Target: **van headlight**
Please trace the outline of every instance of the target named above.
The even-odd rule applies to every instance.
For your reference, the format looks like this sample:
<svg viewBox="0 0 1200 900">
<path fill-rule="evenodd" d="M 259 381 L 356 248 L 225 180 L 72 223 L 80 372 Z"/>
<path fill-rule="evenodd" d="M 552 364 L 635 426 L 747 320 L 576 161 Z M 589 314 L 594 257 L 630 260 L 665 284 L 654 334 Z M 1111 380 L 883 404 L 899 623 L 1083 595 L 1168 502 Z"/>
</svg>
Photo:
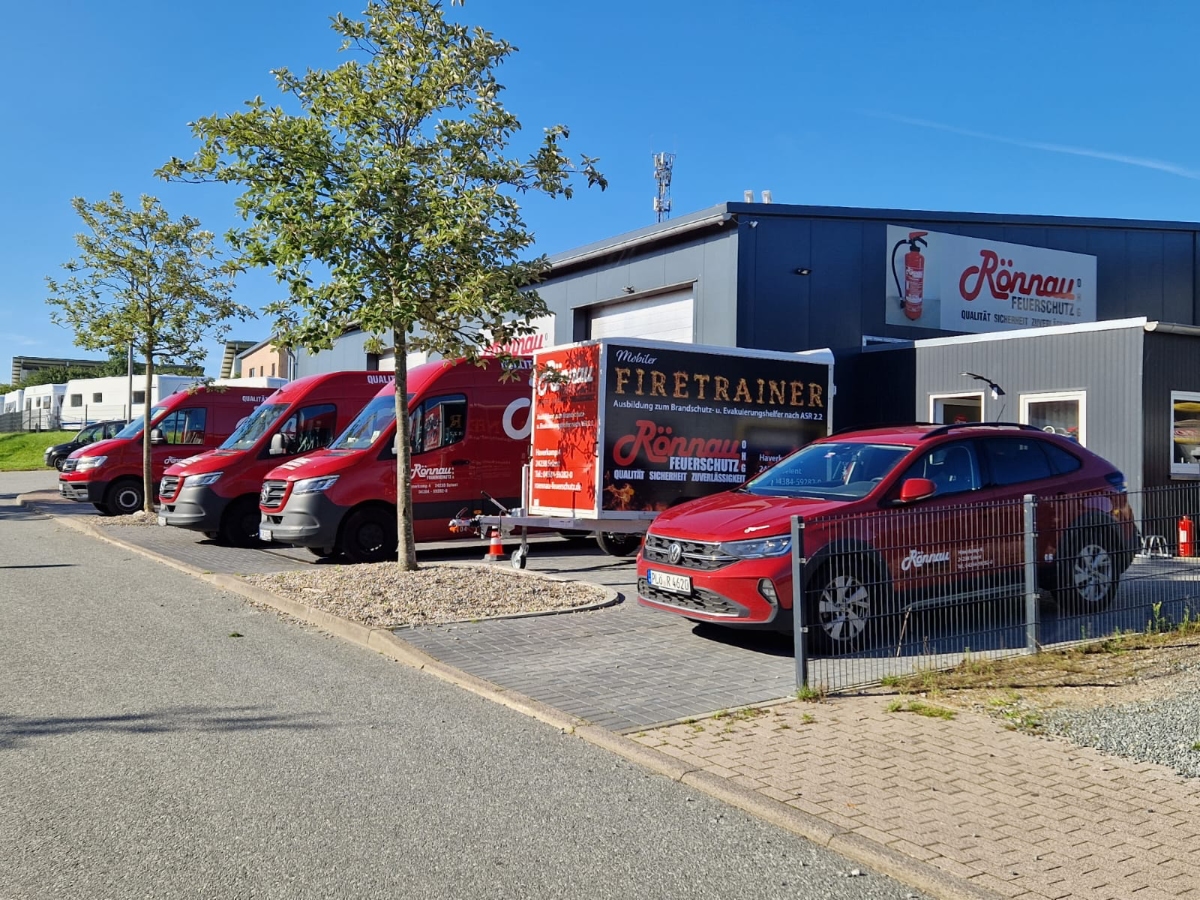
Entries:
<svg viewBox="0 0 1200 900">
<path fill-rule="evenodd" d="M 185 482 L 190 487 L 195 487 L 211 485 L 220 479 L 224 472 L 218 471 L 219 472 L 209 473 L 193 476 L 185 476 Z"/>
<path fill-rule="evenodd" d="M 792 543 L 790 534 L 772 537 L 748 540 L 724 542 L 719 544 L 719 549 L 726 554 L 739 558 L 748 559 L 775 557 L 787 555 L 791 550 Z"/>
<path fill-rule="evenodd" d="M 106 462 L 107 456 L 91 456 L 87 457 L 82 457 L 77 460 L 76 471 L 81 472 L 101 468 Z"/>
<path fill-rule="evenodd" d="M 293 494 L 299 494 L 321 492 L 325 491 L 334 484 L 339 479 L 338 475 L 328 476 L 298 480 L 293 487 Z"/>
</svg>

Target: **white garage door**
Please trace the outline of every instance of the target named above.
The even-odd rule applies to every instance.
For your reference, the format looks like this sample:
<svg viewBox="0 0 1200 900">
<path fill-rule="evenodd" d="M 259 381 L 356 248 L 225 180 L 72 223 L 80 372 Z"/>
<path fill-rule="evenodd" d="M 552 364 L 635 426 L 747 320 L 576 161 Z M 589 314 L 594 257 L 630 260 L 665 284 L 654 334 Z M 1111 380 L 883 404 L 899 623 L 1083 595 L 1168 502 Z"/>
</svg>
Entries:
<svg viewBox="0 0 1200 900">
<path fill-rule="evenodd" d="M 589 338 L 630 337 L 662 341 L 693 342 L 693 293 L 689 290 L 682 292 L 663 294 L 600 306 L 591 311 L 589 323 Z"/>
</svg>

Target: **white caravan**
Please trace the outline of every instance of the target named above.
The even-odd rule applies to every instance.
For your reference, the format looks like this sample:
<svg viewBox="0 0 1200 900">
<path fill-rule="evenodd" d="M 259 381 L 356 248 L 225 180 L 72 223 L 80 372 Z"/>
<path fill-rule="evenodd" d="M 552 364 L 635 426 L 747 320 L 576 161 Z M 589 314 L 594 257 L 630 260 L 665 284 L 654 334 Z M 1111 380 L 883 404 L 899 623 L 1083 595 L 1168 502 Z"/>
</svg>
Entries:
<svg viewBox="0 0 1200 900">
<path fill-rule="evenodd" d="M 24 418 L 21 425 L 24 430 L 60 430 L 60 413 L 66 388 L 66 384 L 40 384 L 24 389 Z"/>
<path fill-rule="evenodd" d="M 23 411 L 23 399 L 24 391 L 20 389 L 3 394 L 3 413 L 16 413 Z"/>
<path fill-rule="evenodd" d="M 145 408 L 145 376 L 134 374 L 133 379 L 133 395 L 131 404 L 129 394 L 129 380 L 128 375 L 77 379 L 69 380 L 65 387 L 65 398 L 62 403 L 61 419 L 64 429 L 77 429 L 87 424 L 114 419 L 131 419 L 143 415 Z M 204 382 L 202 376 L 154 375 L 152 380 L 151 407 L 177 391 Z"/>
</svg>

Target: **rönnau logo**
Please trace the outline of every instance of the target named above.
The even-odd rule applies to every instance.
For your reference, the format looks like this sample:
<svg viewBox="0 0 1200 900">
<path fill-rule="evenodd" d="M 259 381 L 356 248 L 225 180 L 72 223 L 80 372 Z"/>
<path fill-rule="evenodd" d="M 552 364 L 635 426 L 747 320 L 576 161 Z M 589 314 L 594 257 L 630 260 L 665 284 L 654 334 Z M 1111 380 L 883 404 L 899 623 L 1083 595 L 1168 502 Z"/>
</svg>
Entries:
<svg viewBox="0 0 1200 900">
<path fill-rule="evenodd" d="M 450 478 L 455 475 L 453 466 L 437 467 L 426 466 L 422 464 L 414 464 L 412 471 L 412 478 L 430 478 L 439 479 Z"/>
<path fill-rule="evenodd" d="M 995 251 L 988 249 L 980 249 L 981 265 L 967 267 L 960 276 L 959 287 L 962 298 L 971 302 L 978 297 L 986 280 L 991 295 L 997 300 L 1005 300 L 1012 296 L 1041 297 L 1065 300 L 1074 300 L 1075 279 L 1012 271 L 1013 260 L 1001 259 Z M 973 278 L 973 285 L 967 286 Z"/>
<path fill-rule="evenodd" d="M 925 553 L 919 550 L 910 550 L 908 555 L 901 561 L 901 569 L 906 572 L 914 568 L 920 568 L 926 564 L 943 563 L 947 563 L 950 559 L 950 555 L 948 551 L 944 551 L 931 553 Z"/>
</svg>

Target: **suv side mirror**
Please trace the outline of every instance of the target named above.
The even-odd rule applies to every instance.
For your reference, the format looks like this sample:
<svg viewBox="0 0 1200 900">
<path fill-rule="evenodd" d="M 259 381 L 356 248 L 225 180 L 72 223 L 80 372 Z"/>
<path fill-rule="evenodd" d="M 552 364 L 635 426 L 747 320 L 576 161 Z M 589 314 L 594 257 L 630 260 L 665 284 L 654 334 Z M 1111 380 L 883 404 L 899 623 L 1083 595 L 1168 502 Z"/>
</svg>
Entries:
<svg viewBox="0 0 1200 900">
<path fill-rule="evenodd" d="M 935 483 L 928 478 L 909 478 L 902 484 L 899 500 L 900 504 L 906 504 L 927 498 L 935 494 L 937 490 Z"/>
<path fill-rule="evenodd" d="M 268 454 L 273 456 L 278 455 L 283 455 L 285 452 L 284 441 L 284 437 L 281 433 L 277 433 L 272 436 L 268 450 Z"/>
<path fill-rule="evenodd" d="M 166 439 L 164 433 L 158 428 L 152 428 L 150 432 L 150 440 L 151 444 L 161 444 L 166 443 Z"/>
</svg>

